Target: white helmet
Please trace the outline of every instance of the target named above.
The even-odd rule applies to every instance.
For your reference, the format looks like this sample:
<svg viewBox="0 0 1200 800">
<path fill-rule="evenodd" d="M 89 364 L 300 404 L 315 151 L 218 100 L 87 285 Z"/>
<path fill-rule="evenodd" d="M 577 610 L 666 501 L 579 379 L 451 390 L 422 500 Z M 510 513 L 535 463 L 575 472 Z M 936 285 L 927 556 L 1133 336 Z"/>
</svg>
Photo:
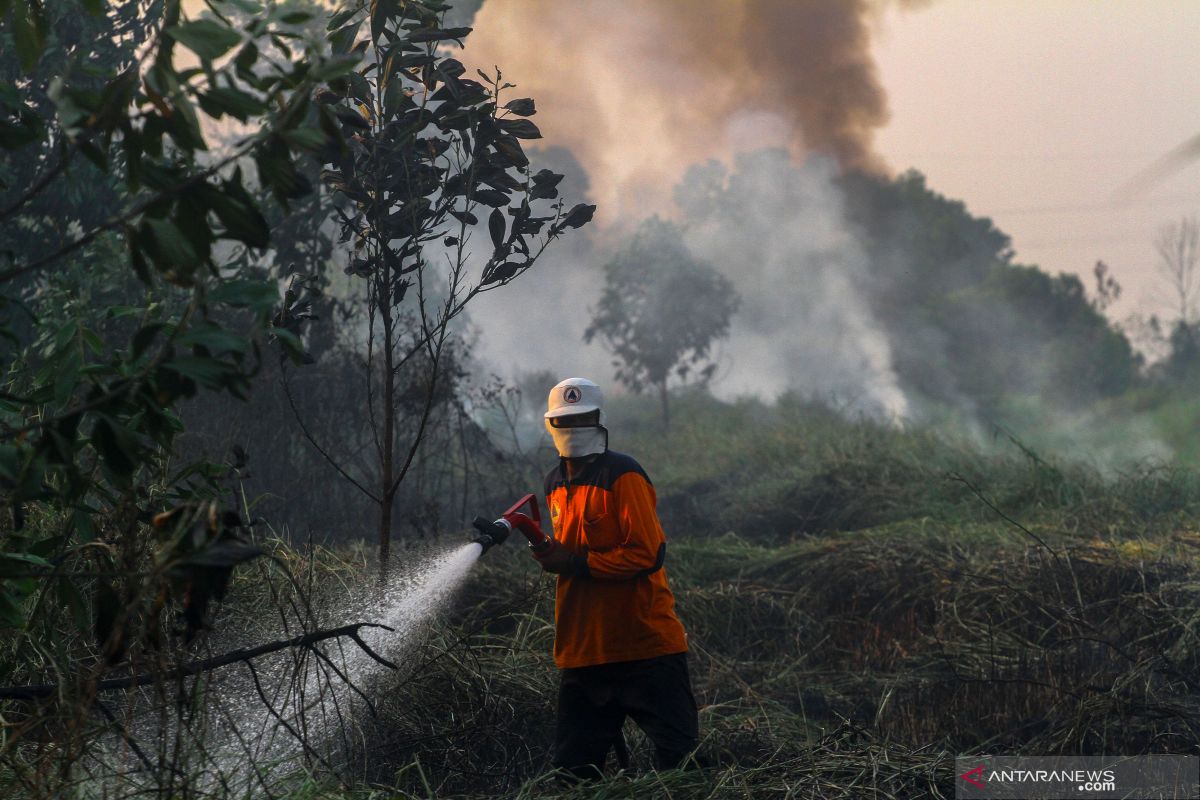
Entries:
<svg viewBox="0 0 1200 800">
<path fill-rule="evenodd" d="M 607 431 L 604 425 L 603 394 L 598 384 L 583 378 L 567 378 L 552 388 L 549 394 L 545 422 L 560 455 L 565 458 L 575 458 L 604 452 L 607 448 Z M 563 424 L 566 419 L 590 414 L 597 411 L 594 417 L 583 424 Z"/>
</svg>

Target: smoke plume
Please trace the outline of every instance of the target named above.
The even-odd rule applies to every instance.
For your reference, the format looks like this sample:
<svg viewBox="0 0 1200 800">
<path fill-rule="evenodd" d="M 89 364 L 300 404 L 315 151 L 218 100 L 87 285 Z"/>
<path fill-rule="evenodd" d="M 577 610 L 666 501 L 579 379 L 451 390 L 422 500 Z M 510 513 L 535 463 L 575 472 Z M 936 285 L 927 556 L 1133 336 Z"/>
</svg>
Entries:
<svg viewBox="0 0 1200 800">
<path fill-rule="evenodd" d="M 474 15 L 474 31 L 462 56 L 467 65 L 487 70 L 499 65 L 514 97 L 534 96 L 537 122 L 553 151 L 531 154 L 536 162 L 569 152 L 568 177 L 566 196 L 581 199 L 569 190 L 570 175 L 581 178 L 589 200 L 598 204 L 598 226 L 550 256 L 520 283 L 521 314 L 511 314 L 510 298 L 484 297 L 471 314 L 480 332 L 478 354 L 501 371 L 551 368 L 562 375 L 589 374 L 602 381 L 611 373 L 608 354 L 580 342 L 604 283 L 600 266 L 651 213 L 680 220 L 690 231 L 688 241 L 696 256 L 712 262 L 735 282 L 743 299 L 713 389 L 723 395 L 752 394 L 770 400 L 786 389 L 829 398 L 858 410 L 897 418 L 909 410 L 893 366 L 890 344 L 864 296 L 867 261 L 844 217 L 836 176 L 845 169 L 882 174 L 887 168 L 873 147 L 874 134 L 888 119 L 888 103 L 869 48 L 885 5 L 919 6 L 906 0 L 485 0 Z M 697 183 L 709 179 L 725 210 L 711 214 L 697 205 Z M 473 2 L 454 22 L 466 22 Z"/>
<path fill-rule="evenodd" d="M 487 0 L 477 12 L 465 59 L 483 70 L 499 64 L 520 96 L 531 95 L 539 102 L 537 121 L 548 140 L 573 152 L 591 178 L 602 222 L 622 222 L 669 209 L 670 190 L 692 164 L 764 147 L 784 147 L 797 158 L 816 151 L 834 156 L 841 167 L 882 172 L 884 164 L 873 148 L 873 134 L 888 118 L 887 102 L 870 50 L 872 27 L 884 0 L 616 0 L 581 2 L 554 0 Z"/>
</svg>

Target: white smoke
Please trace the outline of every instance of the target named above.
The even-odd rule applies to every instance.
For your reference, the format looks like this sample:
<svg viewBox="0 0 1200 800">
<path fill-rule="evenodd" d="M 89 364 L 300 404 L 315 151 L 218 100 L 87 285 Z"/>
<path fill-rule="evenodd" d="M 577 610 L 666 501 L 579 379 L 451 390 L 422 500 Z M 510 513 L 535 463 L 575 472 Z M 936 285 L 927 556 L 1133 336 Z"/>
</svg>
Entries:
<svg viewBox="0 0 1200 800">
<path fill-rule="evenodd" d="M 839 168 L 829 159 L 816 156 L 797 166 L 782 149 L 738 154 L 730 171 L 715 161 L 692 169 L 675 193 L 686 242 L 695 257 L 708 261 L 732 280 L 742 299 L 728 340 L 720 346 L 719 371 L 711 387 L 719 397 L 756 396 L 770 401 L 786 390 L 828 401 L 846 410 L 890 418 L 904 418 L 909 405 L 898 384 L 888 339 L 873 317 L 862 288 L 868 279 L 866 257 L 844 219 L 841 193 L 834 181 Z M 471 316 L 480 331 L 476 354 L 507 377 L 535 369 L 548 369 L 559 375 L 582 374 L 606 383 L 612 373 L 611 359 L 598 345 L 586 346 L 581 339 L 603 287 L 603 260 L 624 242 L 623 232 L 604 228 L 600 246 L 582 238 L 557 244 L 539 265 L 507 289 L 478 299 Z M 683 306 L 663 309 L 663 313 L 689 313 Z"/>
<path fill-rule="evenodd" d="M 743 299 L 725 349 L 726 363 L 714 388 L 719 395 L 753 395 L 770 399 L 788 390 L 832 402 L 849 410 L 896 418 L 907 416 L 908 403 L 898 384 L 888 338 L 876 322 L 861 288 L 869 278 L 867 258 L 845 222 L 841 192 L 834 183 L 838 168 L 831 159 L 813 156 L 797 167 L 782 150 L 738 154 L 731 172 L 715 162 L 691 170 L 675 194 L 689 224 L 685 236 L 694 256 L 709 260 L 735 283 Z"/>
</svg>

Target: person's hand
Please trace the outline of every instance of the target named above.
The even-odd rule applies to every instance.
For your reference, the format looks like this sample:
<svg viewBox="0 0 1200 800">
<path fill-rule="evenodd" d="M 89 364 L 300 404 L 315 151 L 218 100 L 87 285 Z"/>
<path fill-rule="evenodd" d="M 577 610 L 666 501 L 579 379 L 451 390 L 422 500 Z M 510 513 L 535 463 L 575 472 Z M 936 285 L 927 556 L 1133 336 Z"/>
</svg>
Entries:
<svg viewBox="0 0 1200 800">
<path fill-rule="evenodd" d="M 555 574 L 570 575 L 586 572 L 586 557 L 573 553 L 554 539 L 549 539 L 549 546 L 539 551 L 533 551 L 533 556 L 539 563 L 544 571 Z"/>
</svg>

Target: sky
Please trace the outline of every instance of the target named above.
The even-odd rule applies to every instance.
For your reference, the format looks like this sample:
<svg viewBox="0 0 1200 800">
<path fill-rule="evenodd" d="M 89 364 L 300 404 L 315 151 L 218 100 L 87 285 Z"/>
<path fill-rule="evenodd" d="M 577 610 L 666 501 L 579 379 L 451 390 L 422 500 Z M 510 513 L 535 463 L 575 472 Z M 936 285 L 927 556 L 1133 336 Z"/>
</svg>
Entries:
<svg viewBox="0 0 1200 800">
<path fill-rule="evenodd" d="M 1200 163 L 1193 163 L 1134 195 L 1122 190 L 1178 145 L 1200 134 L 1200 0 L 569 0 L 484 0 L 463 58 L 469 68 L 501 65 L 515 95 L 537 97 L 536 121 L 551 146 L 568 151 L 587 175 L 586 198 L 600 206 L 587 236 L 599 243 L 593 261 L 648 214 L 675 215 L 673 189 L 691 167 L 713 158 L 729 164 L 741 152 L 782 146 L 798 161 L 815 153 L 834 154 L 842 165 L 898 173 L 913 167 L 926 175 L 929 188 L 962 202 L 1011 236 L 1016 262 L 1080 275 L 1091 289 L 1095 262 L 1102 259 L 1123 287 L 1122 299 L 1107 311 L 1118 322 L 1157 313 L 1172 320 L 1174 303 L 1156 269 L 1155 236 L 1163 224 L 1200 211 Z M 599 290 L 600 272 L 573 252 L 554 265 L 555 282 L 525 282 L 527 306 L 545 313 L 502 328 L 499 309 L 480 303 L 478 319 L 489 321 L 480 352 L 496 361 L 530 350 L 528 327 L 555 331 L 554 341 L 531 357 L 543 364 L 576 364 L 601 373 L 607 366 L 605 353 L 578 345 L 582 325 Z M 1146 346 L 1137 326 L 1128 326 L 1138 346 Z M 792 271 L 789 283 L 804 283 L 811 278 Z M 793 252 L 790 264 L 806 263 Z"/>
<path fill-rule="evenodd" d="M 1097 259 L 1107 262 L 1125 290 L 1115 316 L 1165 309 L 1152 242 L 1160 226 L 1183 215 L 1200 213 L 1200 163 L 1194 163 L 1127 201 L 1119 200 L 1120 188 L 1171 149 L 1200 133 L 1200 3 L 1196 0 L 937 0 L 918 10 L 889 9 L 877 24 L 872 46 L 891 109 L 891 120 L 876 133 L 876 149 L 894 169 L 918 168 L 936 191 L 964 201 L 972 213 L 990 217 L 1014 239 L 1017 260 L 1054 272 L 1077 272 L 1088 278 Z"/>
</svg>

